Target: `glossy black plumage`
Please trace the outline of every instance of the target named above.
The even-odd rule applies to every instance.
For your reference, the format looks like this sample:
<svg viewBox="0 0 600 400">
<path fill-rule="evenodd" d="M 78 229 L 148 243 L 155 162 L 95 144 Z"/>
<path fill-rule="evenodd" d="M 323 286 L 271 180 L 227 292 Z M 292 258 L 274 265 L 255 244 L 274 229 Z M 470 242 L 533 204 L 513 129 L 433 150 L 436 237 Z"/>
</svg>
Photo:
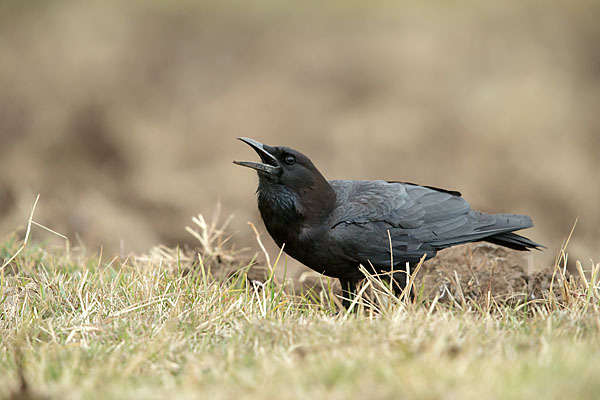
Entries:
<svg viewBox="0 0 600 400">
<path fill-rule="evenodd" d="M 234 162 L 258 170 L 259 180 L 257 192 L 259 209 L 267 230 L 279 247 L 285 243 L 284 251 L 313 270 L 339 279 L 346 292 L 353 293 L 358 282 L 363 276 L 359 269 L 360 264 L 381 271 L 391 271 L 390 238 L 392 245 L 394 270 L 403 271 L 407 263 L 417 263 L 425 254 L 427 259 L 432 258 L 442 249 L 459 244 L 478 241 L 486 241 L 518 250 L 538 249 L 541 245 L 512 232 L 531 227 L 533 223 L 528 216 L 509 214 L 488 214 L 473 210 L 458 192 L 409 183 L 382 181 L 326 180 L 309 159 L 298 151 L 285 147 L 269 147 L 251 139 L 240 138 L 260 155 L 262 163 Z M 404 288 L 406 277 L 403 272 L 394 274 L 399 292 Z"/>
</svg>

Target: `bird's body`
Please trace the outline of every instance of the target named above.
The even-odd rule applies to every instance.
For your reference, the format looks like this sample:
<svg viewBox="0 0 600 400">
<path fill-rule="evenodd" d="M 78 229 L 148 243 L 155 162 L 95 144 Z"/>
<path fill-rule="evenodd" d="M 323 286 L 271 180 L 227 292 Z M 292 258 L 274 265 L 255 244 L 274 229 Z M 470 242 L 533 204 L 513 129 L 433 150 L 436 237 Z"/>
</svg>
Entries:
<svg viewBox="0 0 600 400">
<path fill-rule="evenodd" d="M 519 250 L 541 247 L 537 243 L 511 232 L 531 227 L 533 223 L 528 216 L 508 214 L 488 214 L 473 210 L 458 192 L 408 183 L 384 181 L 326 180 L 307 157 L 297 151 L 283 147 L 271 147 L 252 140 L 243 138 L 261 157 L 263 163 L 235 162 L 259 170 L 258 203 L 261 216 L 269 233 L 279 247 L 283 246 L 286 253 L 316 271 L 332 277 L 339 278 L 345 290 L 352 293 L 363 275 L 358 266 L 373 267 L 376 271 L 405 270 L 406 263 L 416 263 L 424 256 L 428 259 L 434 257 L 438 251 L 451 246 L 476 241 L 486 241 Z M 400 291 L 405 286 L 406 276 L 402 273 L 395 275 Z"/>
</svg>

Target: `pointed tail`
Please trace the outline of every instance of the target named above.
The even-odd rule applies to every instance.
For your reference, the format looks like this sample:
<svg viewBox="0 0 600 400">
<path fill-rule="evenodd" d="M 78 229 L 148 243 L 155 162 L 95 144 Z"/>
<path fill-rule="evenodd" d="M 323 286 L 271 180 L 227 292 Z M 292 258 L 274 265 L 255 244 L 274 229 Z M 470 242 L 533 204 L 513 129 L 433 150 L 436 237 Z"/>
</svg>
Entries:
<svg viewBox="0 0 600 400">
<path fill-rule="evenodd" d="M 523 236 L 511 232 L 507 232 L 487 237 L 483 240 L 488 242 L 510 248 L 516 250 L 524 251 L 528 251 L 532 249 L 540 250 L 546 248 L 546 247 L 531 240 Z"/>
</svg>

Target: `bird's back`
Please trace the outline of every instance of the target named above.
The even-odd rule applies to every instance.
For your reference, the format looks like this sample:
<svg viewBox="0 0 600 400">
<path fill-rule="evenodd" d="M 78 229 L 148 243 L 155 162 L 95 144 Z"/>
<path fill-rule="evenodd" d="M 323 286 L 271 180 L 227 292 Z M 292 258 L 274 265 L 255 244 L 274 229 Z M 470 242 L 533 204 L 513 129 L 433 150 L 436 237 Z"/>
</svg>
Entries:
<svg viewBox="0 0 600 400">
<path fill-rule="evenodd" d="M 345 253 L 354 255 L 358 263 L 370 262 L 375 265 L 390 265 L 392 248 L 394 258 L 399 262 L 417 262 L 425 253 L 429 259 L 437 254 L 438 250 L 458 244 L 481 240 L 532 226 L 530 218 L 522 215 L 502 214 L 491 215 L 472 210 L 468 202 L 461 197 L 460 193 L 441 189 L 400 182 L 335 180 L 329 182 L 337 196 L 337 204 L 329 219 L 330 235 L 336 245 L 344 248 Z"/>
</svg>

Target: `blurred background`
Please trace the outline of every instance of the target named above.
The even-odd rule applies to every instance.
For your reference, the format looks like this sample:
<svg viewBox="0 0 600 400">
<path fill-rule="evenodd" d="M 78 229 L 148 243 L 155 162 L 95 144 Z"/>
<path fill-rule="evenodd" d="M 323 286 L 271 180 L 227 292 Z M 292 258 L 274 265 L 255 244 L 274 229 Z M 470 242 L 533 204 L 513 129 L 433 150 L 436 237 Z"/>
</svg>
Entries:
<svg viewBox="0 0 600 400">
<path fill-rule="evenodd" d="M 274 145 L 287 145 L 307 153 L 328 179 L 342 178 L 402 180 L 460 190 L 475 208 L 490 212 L 512 212 L 532 215 L 536 227 L 526 235 L 550 247 L 542 256 L 550 262 L 578 216 L 579 220 L 570 248 L 574 258 L 598 258 L 600 245 L 600 23 L 600 1 L 531 1 L 486 2 L 468 1 L 340 2 L 220 1 L 5 1 L 0 2 L 0 235 L 5 235 L 26 224 L 35 195 L 41 194 L 35 220 L 91 248 L 143 252 L 159 242 L 170 246 L 196 242 L 184 229 L 198 212 L 210 216 L 219 201 L 223 216 L 236 215 L 230 226 L 237 247 L 254 245 L 254 236 L 246 221 L 253 221 L 264 232 L 255 204 L 256 173 L 232 164 L 232 160 L 257 160 L 255 152 L 234 138 L 243 135 Z"/>
</svg>

